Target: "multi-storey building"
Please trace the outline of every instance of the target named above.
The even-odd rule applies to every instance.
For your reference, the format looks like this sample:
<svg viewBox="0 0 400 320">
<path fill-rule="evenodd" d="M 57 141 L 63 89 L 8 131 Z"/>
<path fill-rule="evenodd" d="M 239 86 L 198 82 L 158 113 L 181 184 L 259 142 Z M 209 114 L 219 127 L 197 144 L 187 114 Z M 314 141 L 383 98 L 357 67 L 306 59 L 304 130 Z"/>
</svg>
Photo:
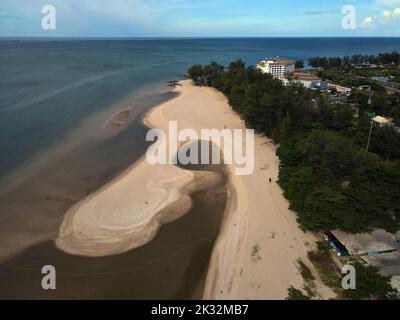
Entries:
<svg viewBox="0 0 400 320">
<path fill-rule="evenodd" d="M 268 73 L 273 75 L 273 77 L 280 78 L 284 77 L 285 75 L 294 71 L 295 67 L 295 62 L 291 60 L 285 59 L 278 57 L 271 57 L 264 60 L 263 60 L 257 64 L 257 68 L 259 69 L 264 73 Z"/>
</svg>

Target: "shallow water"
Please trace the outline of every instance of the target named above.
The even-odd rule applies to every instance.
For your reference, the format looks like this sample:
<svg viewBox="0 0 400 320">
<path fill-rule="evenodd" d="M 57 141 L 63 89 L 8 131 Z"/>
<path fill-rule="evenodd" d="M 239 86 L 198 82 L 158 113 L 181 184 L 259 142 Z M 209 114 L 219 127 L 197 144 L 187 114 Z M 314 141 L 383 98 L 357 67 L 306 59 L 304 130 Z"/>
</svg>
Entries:
<svg viewBox="0 0 400 320">
<path fill-rule="evenodd" d="M 143 298 L 200 297 L 202 283 L 213 241 L 216 235 L 226 200 L 226 194 L 217 188 L 212 193 L 199 192 L 192 196 L 196 206 L 181 219 L 163 227 L 157 238 L 146 246 L 120 256 L 95 259 L 73 257 L 58 251 L 50 240 L 55 238 L 64 215 L 70 206 L 112 179 L 136 161 L 146 150 L 145 134 L 147 130 L 140 122 L 141 115 L 155 105 L 172 97 L 170 93 L 162 93 L 166 80 L 178 79 L 193 63 L 203 64 L 213 60 L 226 64 L 235 59 L 243 59 L 252 66 L 266 56 L 278 55 L 293 59 L 304 59 L 318 55 L 374 54 L 400 49 L 400 38 L 373 38 L 347 39 L 329 38 L 285 39 L 200 39 L 88 41 L 0 40 L 0 192 L 0 261 L 6 261 L 0 265 L 0 297 L 41 298 Z M 40 266 L 53 263 L 60 272 L 57 292 L 44 292 L 40 287 Z M 119 129 L 109 125 L 109 121 L 116 112 L 129 109 L 129 119 Z"/>
<path fill-rule="evenodd" d="M 88 258 L 69 255 L 58 250 L 52 241 L 43 243 L 30 248 L 18 256 L 4 263 L 0 268 L 0 283 L 7 283 L 0 287 L 0 299 L 201 299 L 204 282 L 214 242 L 216 238 L 226 205 L 227 198 L 225 172 L 218 166 L 210 166 L 201 169 L 217 171 L 222 174 L 224 178 L 217 186 L 204 191 L 197 192 L 192 195 L 193 203 L 192 209 L 181 218 L 162 227 L 156 237 L 148 244 L 127 253 L 115 256 L 99 258 Z M 51 291 L 41 290 L 41 267 L 46 264 L 55 266 L 57 273 L 57 290 Z"/>
<path fill-rule="evenodd" d="M 72 146 L 64 145 L 47 152 L 12 176 L 15 186 L 1 195 L 0 200 L 1 213 L 0 218 L 0 261 L 31 244 L 55 238 L 65 213 L 72 205 L 97 189 L 127 168 L 143 155 L 148 145 L 144 139 L 148 129 L 138 122 L 142 114 L 151 107 L 176 95 L 171 93 L 165 93 L 127 104 L 135 110 L 130 114 L 131 122 L 126 124 L 125 128 L 113 134 L 109 133 L 107 127 L 107 121 L 95 124 L 101 129 L 94 134 L 83 132 L 82 137 L 78 136 L 72 140 Z M 120 108 L 125 108 L 126 104 L 122 104 Z"/>
</svg>

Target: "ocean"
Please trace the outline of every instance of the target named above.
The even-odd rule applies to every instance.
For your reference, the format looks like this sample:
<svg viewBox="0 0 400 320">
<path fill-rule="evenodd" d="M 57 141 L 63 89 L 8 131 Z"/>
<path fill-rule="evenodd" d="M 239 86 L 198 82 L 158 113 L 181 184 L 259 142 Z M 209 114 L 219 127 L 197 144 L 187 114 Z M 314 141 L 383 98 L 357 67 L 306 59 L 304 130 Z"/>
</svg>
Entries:
<svg viewBox="0 0 400 320">
<path fill-rule="evenodd" d="M 203 64 L 213 60 L 226 65 L 234 59 L 244 59 L 249 65 L 253 65 L 266 56 L 282 56 L 293 59 L 306 59 L 312 56 L 342 56 L 348 54 L 374 54 L 400 49 L 400 38 L 278 38 L 274 39 L 196 39 L 143 40 L 56 40 L 0 40 L 0 117 L 1 139 L 0 176 L 3 176 L 30 159 L 39 152 L 56 145 L 83 122 L 97 113 L 106 110 L 128 96 L 139 96 L 147 91 L 161 89 L 167 80 L 180 78 L 192 64 Z"/>
<path fill-rule="evenodd" d="M 269 55 L 306 60 L 311 56 L 340 56 L 356 54 L 374 54 L 396 50 L 400 51 L 400 38 L 331 38 L 161 39 L 55 39 L 0 39 L 0 275 L 0 279 L 14 279 L 15 283 L 0 288 L 0 297 L 43 297 L 31 273 L 37 271 L 38 266 L 50 260 L 62 264 L 65 274 L 76 272 L 72 267 L 74 261 L 81 264 L 86 273 L 104 274 L 100 281 L 97 277 L 95 282 L 102 286 L 114 281 L 106 276 L 117 270 L 131 269 L 132 256 L 128 254 L 119 257 L 94 260 L 72 257 L 56 251 L 52 243 L 64 215 L 69 207 L 118 175 L 142 155 L 148 146 L 144 138 L 147 131 L 140 121 L 144 113 L 154 106 L 173 97 L 166 87 L 166 81 L 180 79 L 191 65 L 208 63 L 212 60 L 225 64 L 237 59 L 244 59 L 250 66 Z M 73 287 L 70 291 L 62 292 L 55 298 L 65 298 L 73 292 L 81 292 L 84 298 L 130 297 L 134 298 L 143 297 L 150 298 L 156 293 L 146 288 L 152 285 L 139 279 L 134 293 L 127 287 L 120 294 L 116 285 L 112 292 L 98 289 L 95 294 L 89 282 L 69 281 Z M 219 213 L 205 221 L 203 226 L 211 226 L 190 239 L 194 245 L 201 239 L 215 239 L 224 207 L 224 196 L 213 204 Z M 208 261 L 202 252 L 202 268 L 194 273 L 190 263 L 194 256 L 190 253 L 184 258 L 186 267 L 176 271 L 170 279 L 184 279 L 188 274 L 198 280 L 204 276 Z M 162 249 L 147 248 L 133 260 L 154 260 Z M 182 221 L 183 227 L 172 225 L 171 229 L 193 234 L 188 222 Z M 166 290 L 159 298 L 179 296 L 177 289 L 169 284 L 170 291 Z M 115 125 L 113 120 L 120 111 L 128 111 L 128 117 Z M 167 225 L 162 235 L 179 247 L 179 241 L 169 234 Z M 196 288 L 188 289 L 184 284 L 184 297 L 192 297 Z M 25 279 L 30 289 L 20 293 L 21 279 Z M 200 201 L 195 211 L 205 205 Z M 213 244 L 208 243 L 208 254 Z"/>
</svg>

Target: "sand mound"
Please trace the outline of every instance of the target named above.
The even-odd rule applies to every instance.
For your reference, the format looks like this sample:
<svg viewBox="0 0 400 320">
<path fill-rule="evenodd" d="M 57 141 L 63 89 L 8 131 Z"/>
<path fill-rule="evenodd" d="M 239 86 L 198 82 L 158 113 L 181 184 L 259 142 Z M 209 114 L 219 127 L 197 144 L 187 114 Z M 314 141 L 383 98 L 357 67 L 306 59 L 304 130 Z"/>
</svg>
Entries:
<svg viewBox="0 0 400 320">
<path fill-rule="evenodd" d="M 57 247 L 71 254 L 87 256 L 103 256 L 123 253 L 143 245 L 152 240 L 162 224 L 172 221 L 189 211 L 191 204 L 190 194 L 198 190 L 206 188 L 219 182 L 221 178 L 217 173 L 209 172 L 194 172 L 185 170 L 172 165 L 162 165 L 150 166 L 144 158 L 119 178 L 69 210 L 60 228 L 59 235 L 56 241 Z"/>
</svg>

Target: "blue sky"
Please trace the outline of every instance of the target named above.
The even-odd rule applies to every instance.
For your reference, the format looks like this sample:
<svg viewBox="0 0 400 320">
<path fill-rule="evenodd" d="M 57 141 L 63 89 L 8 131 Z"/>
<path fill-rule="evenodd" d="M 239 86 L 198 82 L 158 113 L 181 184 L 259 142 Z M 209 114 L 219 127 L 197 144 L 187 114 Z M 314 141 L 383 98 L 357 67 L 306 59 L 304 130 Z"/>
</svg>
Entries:
<svg viewBox="0 0 400 320">
<path fill-rule="evenodd" d="M 0 0 L 0 36 L 66 36 L 101 37 L 247 37 L 312 36 L 400 36 L 400 0 L 246 0 L 84 0 Z M 42 30 L 41 23 L 42 18 L 41 9 L 46 3 L 56 7 L 57 19 L 56 30 Z M 343 16 L 342 9 L 343 5 L 353 5 L 356 10 L 356 29 L 346 30 L 341 27 Z"/>
</svg>

